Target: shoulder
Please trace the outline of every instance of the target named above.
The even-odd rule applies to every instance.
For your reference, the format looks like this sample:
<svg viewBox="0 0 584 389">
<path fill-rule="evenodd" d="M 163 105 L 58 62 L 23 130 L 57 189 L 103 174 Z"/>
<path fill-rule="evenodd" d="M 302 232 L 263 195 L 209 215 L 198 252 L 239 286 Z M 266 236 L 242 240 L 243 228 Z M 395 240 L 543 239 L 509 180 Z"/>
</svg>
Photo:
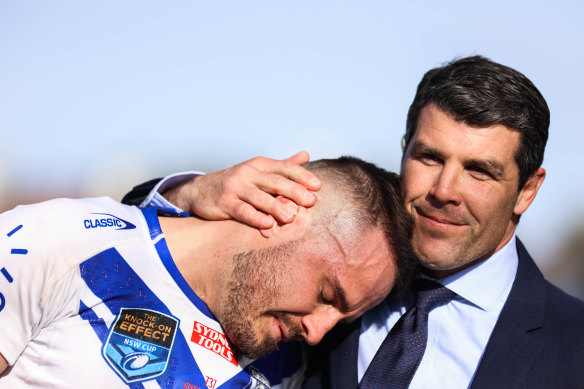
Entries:
<svg viewBox="0 0 584 389">
<path fill-rule="evenodd" d="M 50 200 L 35 204 L 21 205 L 0 215 L 0 221 L 4 224 L 10 221 L 19 221 L 38 226 L 49 225 L 53 225 L 61 223 L 70 223 L 81 217 L 94 212 L 113 211 L 132 208 L 121 204 L 107 197 L 89 198 L 81 199 L 59 198 Z"/>
<path fill-rule="evenodd" d="M 545 300 L 545 313 L 546 317 L 550 317 L 558 315 L 557 318 L 569 317 L 571 319 L 584 320 L 584 302 L 568 294 L 545 279 L 525 247 L 518 239 L 517 244 L 519 259 L 519 266 L 516 278 L 520 280 L 521 291 L 518 295 L 522 299 L 541 300 Z"/>
<path fill-rule="evenodd" d="M 553 321 L 555 316 L 558 319 L 564 318 L 567 319 L 564 327 L 572 328 L 580 332 L 584 331 L 584 302 L 581 300 L 566 293 L 554 285 L 545 280 L 547 293 L 546 316 L 550 317 Z"/>
<path fill-rule="evenodd" d="M 16 247 L 27 252 L 27 258 L 38 260 L 54 258 L 64 258 L 73 262 L 81 259 L 93 251 L 119 240 L 137 237 L 143 229 L 135 227 L 144 225 L 144 219 L 140 210 L 135 207 L 123 205 L 107 197 L 101 198 L 77 199 L 55 199 L 36 204 L 19 206 L 0 215 L 0 231 L 3 237 L 0 243 L 4 246 Z"/>
</svg>

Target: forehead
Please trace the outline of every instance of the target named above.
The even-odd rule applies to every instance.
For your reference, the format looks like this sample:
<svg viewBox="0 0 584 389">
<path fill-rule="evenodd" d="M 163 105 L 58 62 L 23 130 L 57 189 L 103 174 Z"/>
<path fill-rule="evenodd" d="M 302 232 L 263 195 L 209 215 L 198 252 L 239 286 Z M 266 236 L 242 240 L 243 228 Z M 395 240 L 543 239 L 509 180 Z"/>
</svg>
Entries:
<svg viewBox="0 0 584 389">
<path fill-rule="evenodd" d="M 483 127 L 471 126 L 462 122 L 457 121 L 433 104 L 428 104 L 421 112 L 419 117 L 416 131 L 410 143 L 414 147 L 422 146 L 432 151 L 440 153 L 455 154 L 468 159 L 492 160 L 503 164 L 507 167 L 516 167 L 515 155 L 520 145 L 520 136 L 519 132 L 500 124 Z"/>
<path fill-rule="evenodd" d="M 371 228 L 366 231 L 362 231 L 353 244 L 339 244 L 342 248 L 342 258 L 336 263 L 330 263 L 330 274 L 331 282 L 336 285 L 337 291 L 345 295 L 349 313 L 353 315 L 359 315 L 369 308 L 378 303 L 389 293 L 395 283 L 396 263 L 381 228 Z"/>
</svg>

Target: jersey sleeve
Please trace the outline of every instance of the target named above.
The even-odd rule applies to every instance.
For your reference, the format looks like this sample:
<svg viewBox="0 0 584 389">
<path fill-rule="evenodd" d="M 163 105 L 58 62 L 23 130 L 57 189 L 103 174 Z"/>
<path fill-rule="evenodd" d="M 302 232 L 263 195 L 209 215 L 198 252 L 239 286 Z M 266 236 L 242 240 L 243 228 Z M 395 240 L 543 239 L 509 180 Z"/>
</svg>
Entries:
<svg viewBox="0 0 584 389">
<path fill-rule="evenodd" d="M 36 206 L 22 206 L 0 215 L 0 335 L 0 352 L 7 361 L 9 365 L 13 365 L 27 345 L 43 328 L 61 316 L 72 314 L 78 309 L 78 304 L 72 295 L 75 288 L 74 281 L 77 277 L 73 274 L 79 268 L 61 260 L 62 254 L 61 245 L 53 240 L 55 223 L 51 222 L 55 215 L 42 215 L 42 207 Z"/>
<path fill-rule="evenodd" d="M 153 206 L 173 210 L 178 213 L 183 213 L 184 211 L 171 203 L 164 198 L 162 194 L 171 187 L 179 185 L 194 177 L 205 174 L 200 172 L 190 171 L 192 172 L 186 172 L 176 173 L 165 177 L 158 182 L 145 197 L 140 206 L 143 207 L 149 207 Z"/>
</svg>

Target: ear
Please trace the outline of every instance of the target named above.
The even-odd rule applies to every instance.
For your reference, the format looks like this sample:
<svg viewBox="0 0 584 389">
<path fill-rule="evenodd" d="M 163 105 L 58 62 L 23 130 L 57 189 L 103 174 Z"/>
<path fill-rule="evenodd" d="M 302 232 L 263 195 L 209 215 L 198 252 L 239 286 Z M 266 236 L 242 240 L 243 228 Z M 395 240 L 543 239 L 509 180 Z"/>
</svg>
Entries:
<svg viewBox="0 0 584 389">
<path fill-rule="evenodd" d="M 299 207 L 297 204 L 283 196 L 279 195 L 276 198 L 279 202 L 286 206 L 287 210 L 293 214 L 295 218 L 298 213 Z M 284 225 L 276 220 L 270 229 L 260 229 L 260 234 L 266 238 L 269 238 L 275 236 L 281 228 Z M 296 222 L 294 217 L 291 223 Z"/>
<path fill-rule="evenodd" d="M 519 193 L 514 210 L 514 215 L 520 215 L 524 213 L 528 208 L 534 199 L 546 176 L 546 172 L 544 168 L 539 168 L 527 181 L 524 186 Z"/>
</svg>

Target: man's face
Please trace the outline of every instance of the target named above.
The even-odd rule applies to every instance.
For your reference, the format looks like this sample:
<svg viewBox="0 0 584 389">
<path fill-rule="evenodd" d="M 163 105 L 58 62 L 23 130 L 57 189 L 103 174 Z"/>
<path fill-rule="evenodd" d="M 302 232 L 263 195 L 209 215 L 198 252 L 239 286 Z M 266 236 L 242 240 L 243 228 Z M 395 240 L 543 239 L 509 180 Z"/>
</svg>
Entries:
<svg viewBox="0 0 584 389">
<path fill-rule="evenodd" d="M 395 264 L 380 229 L 371 229 L 352 243 L 337 241 L 326 238 L 316 241 L 315 237 L 281 245 L 275 248 L 248 251 L 234 256 L 234 267 L 229 284 L 227 298 L 220 320 L 228 337 L 237 348 L 249 357 L 256 358 L 275 350 L 280 342 L 305 339 L 310 345 L 315 344 L 340 320 L 353 320 L 378 303 L 389 293 L 395 282 Z"/>
<path fill-rule="evenodd" d="M 402 189 L 406 207 L 413 216 L 415 225 L 412 242 L 414 250 L 425 267 L 436 272 L 436 276 L 444 276 L 464 266 L 483 260 L 508 242 L 516 227 L 512 220 L 513 214 L 523 212 L 520 206 L 522 192 L 518 190 L 518 166 L 513 158 L 520 143 L 520 134 L 500 124 L 479 129 L 454 120 L 431 103 L 421 111 L 416 132 L 406 150 L 402 164 Z"/>
</svg>

